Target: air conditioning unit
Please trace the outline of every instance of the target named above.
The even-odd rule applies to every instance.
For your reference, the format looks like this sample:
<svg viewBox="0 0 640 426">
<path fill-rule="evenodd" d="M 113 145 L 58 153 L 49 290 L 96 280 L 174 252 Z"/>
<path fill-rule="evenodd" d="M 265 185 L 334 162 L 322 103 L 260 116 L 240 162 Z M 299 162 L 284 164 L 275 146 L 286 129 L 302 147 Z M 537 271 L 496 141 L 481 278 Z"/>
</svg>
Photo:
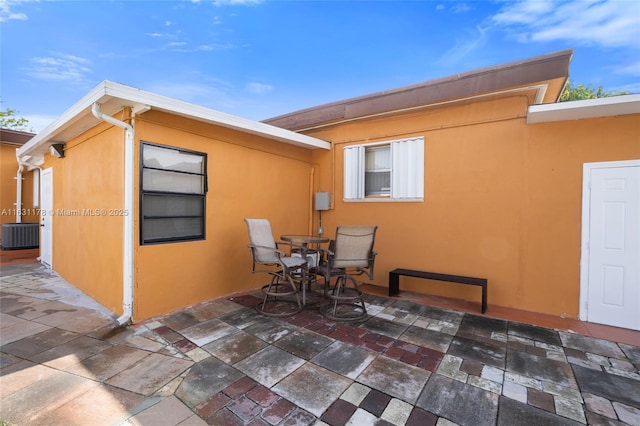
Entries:
<svg viewBox="0 0 640 426">
<path fill-rule="evenodd" d="M 36 248 L 39 247 L 39 223 L 7 223 L 2 225 L 2 250 L 12 250 Z"/>
</svg>

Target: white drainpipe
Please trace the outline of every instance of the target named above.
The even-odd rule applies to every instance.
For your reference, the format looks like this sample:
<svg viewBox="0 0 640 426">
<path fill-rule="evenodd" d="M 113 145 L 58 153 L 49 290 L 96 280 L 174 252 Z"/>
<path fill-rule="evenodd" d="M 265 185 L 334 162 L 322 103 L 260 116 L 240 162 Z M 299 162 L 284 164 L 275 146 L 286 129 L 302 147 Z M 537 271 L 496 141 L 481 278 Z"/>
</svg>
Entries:
<svg viewBox="0 0 640 426">
<path fill-rule="evenodd" d="M 133 294 L 133 184 L 134 170 L 133 166 L 134 146 L 134 128 L 129 124 L 114 118 L 101 112 L 99 103 L 95 102 L 92 106 L 92 112 L 95 117 L 101 120 L 111 124 L 125 129 L 125 157 L 124 166 L 125 170 L 124 183 L 124 208 L 127 213 L 123 218 L 124 231 L 123 240 L 123 315 L 117 319 L 120 326 L 131 321 L 132 316 Z"/>
<path fill-rule="evenodd" d="M 21 223 L 22 197 L 22 188 L 23 178 L 22 173 L 25 167 L 18 157 L 19 165 L 16 176 L 16 223 Z"/>
</svg>

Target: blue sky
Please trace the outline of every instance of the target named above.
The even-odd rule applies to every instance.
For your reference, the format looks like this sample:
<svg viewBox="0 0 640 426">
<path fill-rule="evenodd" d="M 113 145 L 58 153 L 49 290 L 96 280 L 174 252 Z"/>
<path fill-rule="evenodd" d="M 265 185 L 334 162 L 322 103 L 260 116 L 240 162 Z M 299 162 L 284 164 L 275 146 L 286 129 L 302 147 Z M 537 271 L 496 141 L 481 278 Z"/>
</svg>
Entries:
<svg viewBox="0 0 640 426">
<path fill-rule="evenodd" d="M 301 109 L 570 48 L 575 50 L 570 72 L 571 81 L 595 87 L 640 93 L 640 0 L 520 1 L 262 1 L 256 0 L 178 1 L 24 1 L 0 0 L 0 87 L 1 109 L 12 108 L 28 120 L 35 131 L 41 130 L 103 80 L 110 80 L 251 119 L 261 120 Z"/>
</svg>

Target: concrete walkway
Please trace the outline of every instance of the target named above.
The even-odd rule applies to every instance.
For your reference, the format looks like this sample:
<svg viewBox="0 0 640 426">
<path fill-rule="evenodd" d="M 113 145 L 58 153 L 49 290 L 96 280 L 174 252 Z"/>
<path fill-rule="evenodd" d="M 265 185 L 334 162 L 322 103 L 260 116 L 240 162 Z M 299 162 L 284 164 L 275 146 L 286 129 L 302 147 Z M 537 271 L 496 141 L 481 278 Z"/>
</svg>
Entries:
<svg viewBox="0 0 640 426">
<path fill-rule="evenodd" d="M 10 425 L 394 425 L 640 425 L 640 348 L 562 331 L 422 305 L 408 301 L 366 295 L 370 317 L 354 325 L 329 321 L 317 312 L 322 300 L 317 294 L 300 314 L 282 319 L 265 318 L 252 308 L 259 300 L 252 295 L 204 303 L 128 328 L 116 328 L 114 316 L 53 273 L 37 265 L 17 265 L 2 268 L 1 307 L 0 420 Z"/>
</svg>

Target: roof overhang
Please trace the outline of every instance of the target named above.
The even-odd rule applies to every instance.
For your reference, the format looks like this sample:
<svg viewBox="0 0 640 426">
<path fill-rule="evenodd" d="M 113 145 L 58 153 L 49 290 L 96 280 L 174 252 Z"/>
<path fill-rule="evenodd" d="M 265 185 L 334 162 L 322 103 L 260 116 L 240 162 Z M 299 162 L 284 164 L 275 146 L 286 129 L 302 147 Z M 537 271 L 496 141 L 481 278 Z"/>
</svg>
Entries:
<svg viewBox="0 0 640 426">
<path fill-rule="evenodd" d="M 569 67 L 574 51 L 569 49 L 519 61 L 498 65 L 412 85 L 301 110 L 269 119 L 263 122 L 283 128 L 304 132 L 311 129 L 355 120 L 459 102 L 465 102 L 487 97 L 518 93 L 535 93 L 530 100 L 533 105 L 557 101 L 569 76 Z"/>
<path fill-rule="evenodd" d="M 91 112 L 93 103 L 99 103 L 102 112 L 107 115 L 112 115 L 125 108 L 131 107 L 134 114 L 143 112 L 150 109 L 164 112 L 211 124 L 217 125 L 308 149 L 330 149 L 330 143 L 325 141 L 263 123 L 220 112 L 200 106 L 109 81 L 103 81 L 75 104 L 18 150 L 17 154 L 19 158 L 24 156 L 43 157 L 51 145 L 64 143 L 93 127 L 100 122 Z"/>
<path fill-rule="evenodd" d="M 528 107 L 527 122 L 528 124 L 596 118 L 618 116 L 640 113 L 640 95 L 635 94 L 576 101 L 571 101 L 542 105 L 533 105 Z"/>
<path fill-rule="evenodd" d="M 36 135 L 33 133 L 4 128 L 0 128 L 0 142 L 19 146 L 23 145 Z"/>
</svg>

